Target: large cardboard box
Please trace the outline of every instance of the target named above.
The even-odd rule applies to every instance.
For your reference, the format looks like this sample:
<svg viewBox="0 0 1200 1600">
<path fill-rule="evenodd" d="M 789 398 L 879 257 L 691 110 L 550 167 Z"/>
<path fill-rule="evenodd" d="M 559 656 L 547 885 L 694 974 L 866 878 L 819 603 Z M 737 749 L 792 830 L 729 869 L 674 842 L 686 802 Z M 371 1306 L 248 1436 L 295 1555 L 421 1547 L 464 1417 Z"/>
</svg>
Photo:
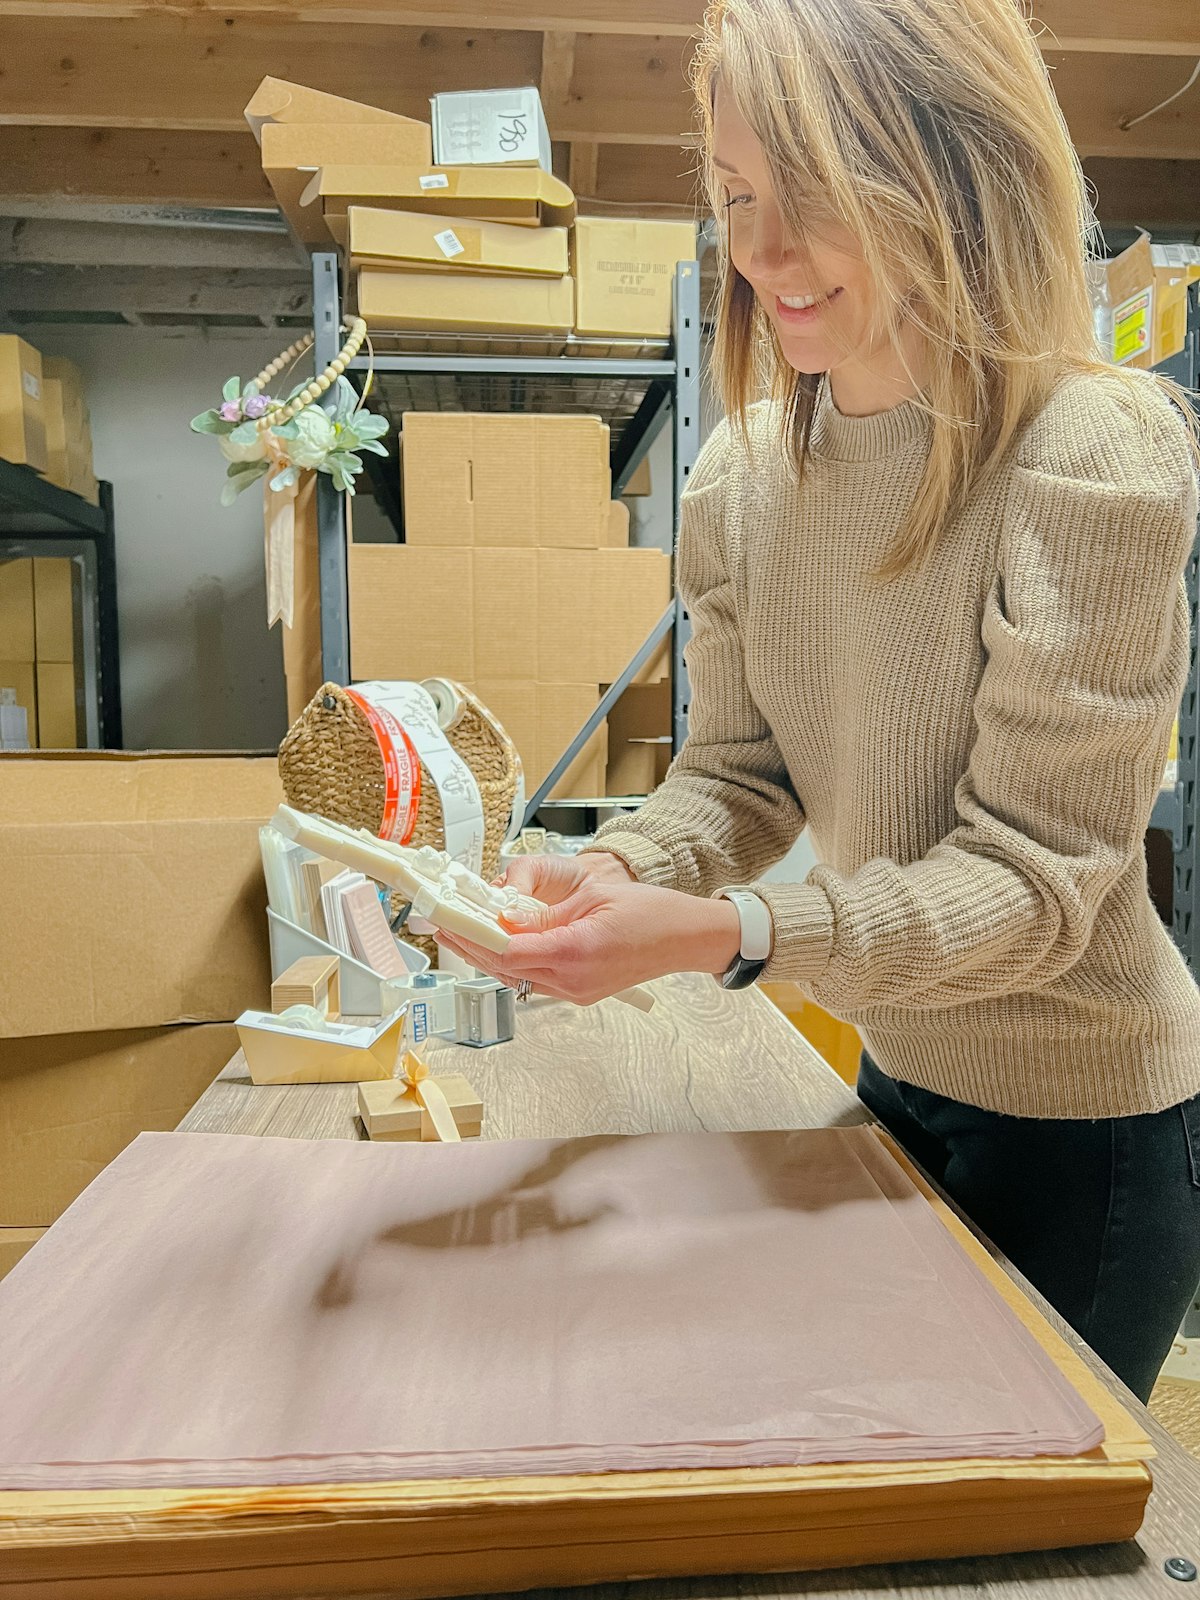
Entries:
<svg viewBox="0 0 1200 1600">
<path fill-rule="evenodd" d="M 348 212 L 353 207 L 435 213 L 449 217 L 501 222 L 511 225 L 569 227 L 575 216 L 575 197 L 564 183 L 540 169 L 333 164 L 324 166 L 303 191 L 301 204 L 321 208 L 329 233 L 344 248 L 348 241 Z"/>
<path fill-rule="evenodd" d="M 94 472 L 91 428 L 82 375 L 77 367 L 69 359 L 45 357 L 43 362 L 48 420 L 47 429 L 48 465 L 45 476 L 95 505 L 99 503 L 98 486 Z M 60 446 L 58 407 L 60 397 L 62 430 Z"/>
<path fill-rule="evenodd" d="M 4 1278 L 40 1239 L 47 1230 L 43 1228 L 8 1228 L 0 1227 L 0 1279 Z"/>
<path fill-rule="evenodd" d="M 61 751 L 76 750 L 87 743 L 80 686 L 74 665 L 70 663 L 37 660 L 35 667 L 38 719 L 38 747 L 44 750 Z"/>
<path fill-rule="evenodd" d="M 339 122 L 265 123 L 260 127 L 262 167 L 280 208 L 297 238 L 309 249 L 329 249 L 332 241 L 319 203 L 304 206 L 301 201 L 315 174 L 328 163 L 378 163 L 420 167 L 431 162 L 430 130 L 428 124 L 400 119 L 383 124 Z"/>
<path fill-rule="evenodd" d="M 0 1040 L 0 1229 L 33 1228 L 49 1225 L 140 1132 L 172 1130 L 238 1050 L 236 1027 L 228 1023 L 113 1032 L 71 1033 Z"/>
<path fill-rule="evenodd" d="M 67 444 L 63 387 L 60 380 L 47 376 L 43 379 L 43 394 L 46 434 L 47 465 L 44 475 L 49 481 L 64 489 L 70 489 L 71 476 Z"/>
<path fill-rule="evenodd" d="M 246 120 L 259 143 L 263 128 L 266 124 L 347 124 L 370 125 L 411 124 L 414 120 L 400 114 L 268 75 L 261 82 L 245 109 Z"/>
<path fill-rule="evenodd" d="M 38 662 L 73 663 L 76 658 L 76 630 L 77 616 L 76 595 L 77 574 L 74 559 L 61 557 L 37 557 L 32 561 L 35 617 L 35 654 Z"/>
<path fill-rule="evenodd" d="M 35 621 L 33 575 L 33 561 L 29 558 L 0 561 L 0 659 L 32 662 L 35 658 Z"/>
<path fill-rule="evenodd" d="M 597 417 L 539 414 L 408 413 L 404 417 L 402 466 L 406 542 L 413 546 L 565 547 L 597 549 L 608 542 L 612 500 L 608 428 Z"/>
<path fill-rule="evenodd" d="M 673 716 L 672 686 L 668 678 L 658 685 L 632 685 L 622 695 L 608 718 L 608 754 L 605 793 L 611 796 L 637 796 L 650 794 L 665 778 L 672 752 L 670 740 Z"/>
<path fill-rule="evenodd" d="M 2 334 L 0 338 L 0 458 L 18 465 L 26 465 L 40 472 L 47 468 L 42 362 L 39 352 L 16 334 Z"/>
<path fill-rule="evenodd" d="M 549 683 L 528 679 L 499 678 L 482 680 L 469 685 L 500 721 L 512 739 L 522 759 L 527 798 L 536 790 L 595 708 L 600 692 L 596 684 Z M 607 735 L 603 723 L 551 793 L 551 798 L 594 798 L 605 794 Z"/>
<path fill-rule="evenodd" d="M 366 269 L 358 273 L 358 311 L 372 329 L 409 329 L 443 331 L 569 333 L 574 322 L 574 285 L 571 277 L 551 278 L 527 276 L 472 276 L 430 272 L 391 272 Z"/>
<path fill-rule="evenodd" d="M 402 270 L 530 274 L 543 277 L 560 277 L 568 272 L 567 229 L 563 228 L 528 228 L 504 223 L 471 221 L 439 214 L 355 207 L 349 210 L 349 244 L 352 268 L 373 267 Z"/>
<path fill-rule="evenodd" d="M 349 553 L 351 675 L 358 680 L 444 676 L 471 684 L 500 678 L 595 685 L 618 678 L 671 599 L 668 555 L 656 550 L 508 550 L 352 544 Z M 659 682 L 668 671 L 668 641 L 643 670 L 638 681 Z"/>
<path fill-rule="evenodd" d="M 8 913 L 0 922 L 0 1038 L 160 1026 L 185 1021 L 229 1021 L 245 1009 L 269 1004 L 269 960 L 258 832 L 282 797 L 275 758 L 197 754 L 81 752 L 69 755 L 7 754 L 0 756 L 0 875 Z"/>
<path fill-rule="evenodd" d="M 676 262 L 695 259 L 697 236 L 693 223 L 643 219 L 592 218 L 578 218 L 573 231 L 573 269 L 577 282 L 576 329 L 583 336 L 664 338 L 671 334 L 672 288 Z"/>
<path fill-rule="evenodd" d="M 531 87 L 511 89 L 489 89 L 445 92 L 432 96 L 431 107 L 435 159 L 442 165 L 537 166 L 549 173 L 552 169 L 551 141 L 538 89 Z"/>
<path fill-rule="evenodd" d="M 1107 264 L 1107 288 L 1112 321 L 1112 359 L 1115 363 L 1149 369 L 1183 350 L 1186 340 L 1188 284 L 1200 279 L 1200 248 L 1183 245 L 1155 245 L 1144 232 L 1128 249 Z"/>
</svg>

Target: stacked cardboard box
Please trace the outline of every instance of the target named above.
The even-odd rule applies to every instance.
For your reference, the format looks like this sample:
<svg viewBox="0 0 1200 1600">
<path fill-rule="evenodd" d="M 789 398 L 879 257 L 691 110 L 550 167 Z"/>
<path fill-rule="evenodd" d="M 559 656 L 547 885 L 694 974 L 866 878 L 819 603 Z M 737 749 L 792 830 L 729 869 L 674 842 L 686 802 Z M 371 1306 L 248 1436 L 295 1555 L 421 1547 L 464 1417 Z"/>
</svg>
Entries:
<svg viewBox="0 0 1200 1600">
<path fill-rule="evenodd" d="M 89 754 L 0 756 L 0 871 L 9 911 L 0 928 L 0 1273 L 140 1131 L 172 1129 L 237 1050 L 233 1019 L 245 1008 L 267 1006 L 270 980 L 258 831 L 282 796 L 274 759 L 184 755 Z"/>
<path fill-rule="evenodd" d="M 408 414 L 404 428 L 403 473 L 406 544 L 353 544 L 350 553 L 351 673 L 357 679 L 449 676 L 470 686 L 505 724 L 523 758 L 528 787 L 537 787 L 596 705 L 602 684 L 617 678 L 670 601 L 670 562 L 663 551 L 628 548 L 628 516 L 611 499 L 608 430 L 597 418 L 572 416 Z M 557 796 L 594 797 L 606 793 L 607 737 L 602 727 L 556 789 Z M 669 669 L 666 645 L 639 675 L 642 684 L 662 685 Z"/>
<path fill-rule="evenodd" d="M 81 688 L 77 674 L 79 609 L 77 564 L 69 557 L 38 557 L 0 562 L 0 635 L 4 659 L 0 661 L 0 688 L 13 690 L 16 704 L 25 707 L 30 747 L 74 750 L 80 743 Z"/>
<path fill-rule="evenodd" d="M 81 373 L 68 359 L 43 357 L 45 407 L 48 461 L 45 475 L 49 480 L 96 505 L 99 501 L 99 492 L 93 464 L 93 449 L 90 421 Z"/>
<path fill-rule="evenodd" d="M 431 125 L 274 79 L 265 79 L 245 112 L 261 144 L 264 169 L 294 234 L 310 249 L 339 247 L 354 278 L 358 310 L 373 329 L 580 334 L 592 338 L 664 338 L 671 333 L 672 281 L 676 262 L 696 257 L 695 224 L 641 219 L 581 219 L 574 226 L 575 197 L 550 171 L 550 142 L 536 89 L 475 91 L 434 95 Z"/>
<path fill-rule="evenodd" d="M 46 434 L 42 361 L 38 351 L 17 335 L 0 335 L 0 458 L 18 465 L 26 465 L 40 472 L 47 467 Z"/>
</svg>

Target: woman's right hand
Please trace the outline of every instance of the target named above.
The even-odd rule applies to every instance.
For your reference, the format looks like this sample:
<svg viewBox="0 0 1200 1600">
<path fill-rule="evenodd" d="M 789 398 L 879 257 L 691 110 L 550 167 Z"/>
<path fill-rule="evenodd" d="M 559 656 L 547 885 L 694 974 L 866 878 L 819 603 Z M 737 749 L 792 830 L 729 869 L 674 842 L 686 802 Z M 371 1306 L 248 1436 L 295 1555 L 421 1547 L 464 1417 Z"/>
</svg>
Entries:
<svg viewBox="0 0 1200 1600">
<path fill-rule="evenodd" d="M 502 881 L 509 887 L 550 905 L 558 904 L 590 879 L 626 883 L 635 881 L 632 873 L 620 858 L 610 853 L 589 851 L 574 857 L 551 855 L 518 857 L 511 862 Z"/>
</svg>

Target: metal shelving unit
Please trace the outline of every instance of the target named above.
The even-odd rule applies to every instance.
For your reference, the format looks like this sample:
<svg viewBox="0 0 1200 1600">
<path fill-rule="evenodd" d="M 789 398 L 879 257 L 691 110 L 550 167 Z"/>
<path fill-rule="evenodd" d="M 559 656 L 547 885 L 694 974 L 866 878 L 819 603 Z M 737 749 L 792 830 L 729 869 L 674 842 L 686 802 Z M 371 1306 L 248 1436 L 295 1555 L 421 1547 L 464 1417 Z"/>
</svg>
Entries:
<svg viewBox="0 0 1200 1600">
<path fill-rule="evenodd" d="M 30 469 L 0 460 L 0 560 L 54 555 L 72 559 L 78 568 L 81 603 L 80 642 L 83 668 L 86 741 L 88 748 L 120 748 L 122 739 L 112 484 L 101 482 L 99 507 L 43 479 Z"/>
<path fill-rule="evenodd" d="M 1200 797 L 1200 539 L 1199 535 L 1186 572 L 1190 617 L 1190 659 L 1188 677 L 1179 712 L 1178 770 L 1175 788 L 1162 790 L 1155 804 L 1151 825 L 1171 835 L 1174 854 L 1172 924 L 1174 938 L 1193 974 L 1200 980 L 1200 827 L 1197 823 L 1197 802 Z M 1187 333 L 1184 351 L 1162 364 L 1159 369 L 1196 395 L 1200 388 L 1200 296 L 1197 284 L 1189 288 Z"/>
<path fill-rule="evenodd" d="M 700 419 L 700 282 L 698 262 L 680 262 L 673 284 L 673 335 L 670 341 L 584 340 L 571 336 L 456 335 L 443 339 L 411 333 L 373 333 L 371 359 L 360 355 L 347 370 L 353 382 L 373 368 L 372 404 L 398 431 L 408 410 L 576 413 L 600 416 L 610 427 L 614 495 L 619 495 L 668 421 L 672 424 L 674 472 L 674 537 L 678 536 L 680 496 L 698 452 Z M 317 488 L 323 672 L 326 678 L 342 684 L 350 681 L 345 503 L 326 476 L 319 476 Z M 677 750 L 686 732 L 688 685 L 682 652 L 689 626 L 678 600 L 667 609 L 629 665 L 607 692 L 527 805 L 529 821 L 654 650 L 672 632 L 673 744 Z M 321 252 L 313 256 L 315 358 L 318 370 L 332 360 L 340 346 L 341 311 L 337 255 Z M 379 458 L 368 456 L 378 500 L 399 531 L 399 497 L 390 479 L 378 471 Z"/>
</svg>

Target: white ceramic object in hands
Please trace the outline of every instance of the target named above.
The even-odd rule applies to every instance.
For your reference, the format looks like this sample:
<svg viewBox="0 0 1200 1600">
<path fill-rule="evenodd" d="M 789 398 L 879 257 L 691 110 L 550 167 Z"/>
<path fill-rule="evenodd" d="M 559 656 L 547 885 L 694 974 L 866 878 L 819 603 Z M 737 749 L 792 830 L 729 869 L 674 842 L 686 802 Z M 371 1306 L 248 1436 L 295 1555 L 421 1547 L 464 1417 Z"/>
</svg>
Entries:
<svg viewBox="0 0 1200 1600">
<path fill-rule="evenodd" d="M 412 848 L 381 839 L 365 830 L 351 828 L 281 804 L 271 824 L 286 837 L 327 858 L 336 860 L 403 894 L 410 901 L 413 913 L 433 926 L 496 954 L 503 954 L 511 939 L 499 918 L 515 909 L 534 914 L 543 904 L 510 888 L 492 885 L 447 854 L 430 846 Z M 615 997 L 646 1011 L 653 1007 L 653 998 L 643 989 L 630 989 Z"/>
</svg>

